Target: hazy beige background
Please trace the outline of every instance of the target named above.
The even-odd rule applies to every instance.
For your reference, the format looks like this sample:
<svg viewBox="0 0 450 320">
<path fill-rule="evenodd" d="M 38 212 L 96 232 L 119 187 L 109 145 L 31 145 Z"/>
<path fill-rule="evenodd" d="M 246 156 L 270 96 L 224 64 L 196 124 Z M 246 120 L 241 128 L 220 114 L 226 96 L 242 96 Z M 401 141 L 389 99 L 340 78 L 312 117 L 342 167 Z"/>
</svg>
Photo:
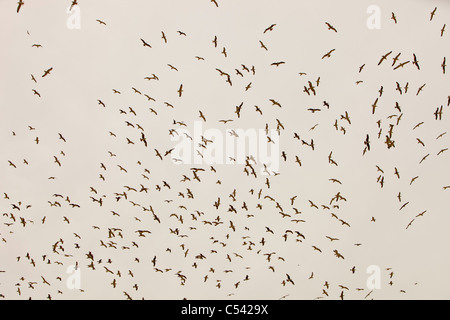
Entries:
<svg viewBox="0 0 450 320">
<path fill-rule="evenodd" d="M 438 151 L 449 146 L 449 135 L 436 141 L 436 137 L 449 129 L 448 106 L 441 121 L 434 121 L 434 109 L 447 103 L 449 81 L 440 68 L 444 56 L 450 57 L 449 29 L 441 39 L 440 30 L 448 20 L 450 9 L 449 1 L 318 1 L 218 0 L 219 9 L 207 0 L 183 1 L 81 1 L 81 30 L 69 30 L 66 26 L 68 1 L 27 1 L 18 15 L 15 1 L 1 1 L 0 6 L 0 75 L 0 190 L 11 198 L 0 200 L 0 211 L 35 221 L 24 227 L 5 216 L 1 217 L 0 271 L 0 291 L 7 299 L 45 299 L 48 294 L 59 299 L 122 299 L 124 290 L 135 299 L 226 299 L 230 293 L 237 299 L 277 299 L 287 294 L 289 299 L 311 299 L 321 296 L 324 282 L 330 283 L 329 298 L 338 300 L 343 284 L 351 290 L 343 292 L 348 299 L 362 299 L 368 294 L 366 268 L 372 264 L 382 267 L 382 288 L 368 297 L 376 299 L 450 299 L 450 214 L 448 206 L 450 174 L 448 153 L 437 156 Z M 266 177 L 247 177 L 238 165 L 216 166 L 217 173 L 201 173 L 202 182 L 179 183 L 185 173 L 192 178 L 189 165 L 174 166 L 168 157 L 164 162 L 155 157 L 154 148 L 163 152 L 173 147 L 169 134 L 173 119 L 185 122 L 191 131 L 199 109 L 208 117 L 204 128 L 264 128 L 267 122 L 272 129 L 279 118 L 286 128 L 280 135 L 280 149 L 287 152 L 288 162 L 281 161 L 280 175 L 271 178 L 270 190 L 264 184 Z M 304 213 L 298 217 L 308 222 L 296 224 L 280 217 L 274 203 L 249 194 L 252 188 L 276 199 L 288 214 L 293 212 L 289 198 L 298 195 L 294 206 Z M 157 224 L 148 213 L 124 200 L 116 203 L 114 193 L 124 191 L 124 185 L 140 189 L 141 183 L 150 188 L 149 194 L 129 192 L 129 200 L 152 207 L 163 223 Z M 339 190 L 348 200 L 334 213 L 352 225 L 344 227 L 326 211 L 311 209 L 308 200 L 327 205 Z M 397 148 L 387 150 L 383 137 L 388 131 L 396 100 L 405 114 L 393 133 Z M 66 268 L 78 261 L 81 267 L 83 293 L 65 288 Z M 381 30 L 367 30 L 367 8 L 373 4 L 381 6 Z M 421 71 L 410 64 L 394 72 L 390 66 L 393 55 L 400 52 L 402 62 L 411 59 L 414 52 L 420 61 Z M 81 209 L 49 207 L 55 193 L 70 197 Z M 348 110 L 353 125 L 346 125 L 347 135 L 335 131 L 332 124 Z M 139 143 L 140 131 L 126 126 L 125 120 L 143 126 L 150 145 L 147 150 Z M 317 97 L 302 94 L 303 86 L 321 76 Z M 287 242 L 281 237 L 287 229 L 301 231 L 307 238 L 300 244 L 291 234 Z M 292 138 L 295 131 L 306 141 L 314 139 L 317 149 L 313 152 Z M 243 65 L 256 67 L 256 75 L 236 76 L 234 69 Z M 66 257 L 52 253 L 52 244 L 63 238 Z M 87 252 L 104 261 L 93 271 L 88 268 Z M 375 116 L 370 109 L 382 84 L 385 89 Z M 203 226 L 201 220 L 214 220 L 219 214 L 225 224 L 219 227 Z M 385 171 L 385 189 L 378 187 L 376 164 Z M 220 68 L 232 75 L 233 87 L 228 86 L 215 69 Z M 362 158 L 363 142 L 369 132 L 373 150 Z M 108 239 L 108 228 L 122 228 L 124 238 Z M 321 107 L 324 100 L 329 101 L 331 108 L 312 115 L 306 108 Z M 403 86 L 409 81 L 410 92 L 400 96 L 394 87 L 397 81 Z M 168 273 L 155 273 L 150 260 L 156 255 L 159 269 L 172 268 Z M 117 242 L 118 249 L 100 247 L 100 240 Z M 156 99 L 156 103 L 132 92 L 132 86 Z M 179 238 L 169 234 L 169 228 L 177 228 L 189 238 Z M 183 287 L 174 274 L 179 270 L 189 278 Z M 59 169 L 52 159 L 62 151 L 66 154 Z M 146 238 L 137 238 L 137 229 L 149 229 L 153 233 Z M 257 245 L 251 252 L 243 244 L 246 235 Z M 188 188 L 194 192 L 194 200 L 177 196 Z M 106 196 L 102 209 L 88 198 Z M 382 140 L 376 140 L 378 119 L 383 121 Z M 244 101 L 241 119 L 237 120 L 233 109 Z M 206 213 L 197 222 L 189 218 L 197 209 Z M 165 180 L 173 187 L 157 192 L 154 188 Z M 426 209 L 427 213 L 406 230 L 408 222 Z M 378 68 L 380 56 L 392 50 L 392 56 Z M 169 217 L 173 213 L 184 214 L 184 225 Z M 287 272 L 297 284 L 281 286 Z M 132 106 L 139 116 L 118 114 Z M 330 166 L 327 158 L 330 151 L 340 167 Z M 13 210 L 11 204 L 20 202 L 31 209 Z M 139 249 L 121 250 L 122 245 L 131 247 L 132 240 L 139 243 Z M 123 273 L 121 278 L 106 273 L 104 267 Z M 217 212 L 213 205 L 219 195 L 224 203 Z M 325 20 L 336 26 L 338 33 L 326 30 Z M 228 243 L 225 248 L 211 242 L 211 237 Z M 182 82 L 186 91 L 180 99 L 176 90 Z M 160 82 L 143 80 L 154 73 L 160 77 Z M 262 254 L 276 252 L 270 265 Z M 231 125 L 220 125 L 219 119 L 236 119 Z M 331 59 L 321 60 L 322 55 L 335 48 Z M 433 22 L 428 19 L 435 5 L 439 7 Z M 392 268 L 394 286 L 389 286 L 389 272 L 384 269 Z M 228 196 L 235 188 L 238 194 L 235 204 Z M 144 167 L 150 169 L 150 180 L 143 180 Z M 238 208 L 238 214 L 227 212 L 229 203 Z M 230 218 L 238 228 L 234 234 L 228 227 Z M 333 256 L 333 249 L 343 253 L 345 261 Z M 35 259 L 35 269 L 24 256 L 28 253 Z M 282 109 L 270 105 L 272 98 L 283 104 Z M 276 68 L 269 64 L 286 60 L 286 65 Z M 45 69 L 54 67 L 50 76 L 41 78 Z M 272 23 L 277 24 L 273 32 L 262 33 Z M 343 186 L 330 183 L 329 178 L 341 179 Z M 139 38 L 144 38 L 153 48 L 144 48 Z M 397 14 L 398 24 L 389 19 L 392 11 Z M 400 170 L 401 180 L 394 177 L 394 166 Z M 185 259 L 181 243 L 191 250 Z M 302 168 L 293 161 L 297 154 L 302 160 Z M 427 85 L 419 96 L 414 95 L 423 83 Z M 254 111 L 254 105 L 261 106 L 263 117 Z M 211 42 L 216 34 L 219 42 L 217 50 Z M 194 259 L 200 252 L 207 256 L 207 260 Z M 117 165 L 127 167 L 128 173 L 119 172 Z M 259 39 L 269 48 L 268 52 L 260 48 Z M 326 235 L 341 239 L 331 244 Z M 396 197 L 400 190 L 404 196 L 401 204 Z M 161 39 L 161 30 L 167 35 L 168 44 Z M 41 275 L 52 284 L 50 288 L 42 282 Z M 148 111 L 149 106 L 158 111 L 158 117 Z M 176 108 L 168 109 L 163 102 L 171 102 Z M 259 243 L 262 236 L 268 242 L 263 248 Z M 167 64 L 177 66 L 179 73 L 169 69 Z M 8 159 L 17 164 L 17 169 L 8 166 Z M 419 166 L 419 161 L 430 152 L 429 158 Z M 245 201 L 250 212 L 239 209 Z M 226 46 L 228 59 L 219 53 Z M 105 173 L 99 166 L 102 162 L 109 168 Z M 416 176 L 421 177 L 410 187 L 410 180 Z M 107 26 L 97 24 L 96 18 L 107 22 Z M 251 81 L 253 87 L 247 92 L 243 89 Z M 424 124 L 413 132 L 413 127 L 423 120 Z M 312 249 L 313 244 L 323 250 L 321 254 Z M 187 37 L 178 36 L 177 30 L 185 31 Z M 126 145 L 126 136 L 137 144 Z M 425 142 L 425 148 L 417 143 L 416 137 Z M 264 232 L 268 225 L 276 235 Z M 232 264 L 225 259 L 228 253 L 233 257 Z M 358 67 L 365 63 L 365 70 L 359 74 Z M 216 288 L 217 279 L 222 281 L 222 289 Z M 32 89 L 36 89 L 42 97 L 33 96 Z M 38 282 L 33 291 L 27 283 Z M 255 210 L 257 203 L 263 204 L 263 210 Z M 43 48 L 31 48 L 34 43 L 42 44 Z M 57 140 L 60 132 L 68 141 Z M 53 263 L 42 262 L 44 254 Z M 101 172 L 106 178 L 106 183 L 98 178 Z M 399 212 L 401 205 L 409 201 L 409 205 Z M 116 278 L 116 290 L 109 284 Z M 70 219 L 70 225 L 63 221 L 64 215 Z M 267 269 L 269 265 L 275 266 L 275 273 Z M 233 252 L 241 255 L 246 259 L 235 258 Z M 123 92 L 114 96 L 112 88 Z M 97 105 L 100 98 L 107 107 Z M 111 210 L 122 215 L 112 217 Z M 30 73 L 39 83 L 31 82 Z M 108 151 L 118 156 L 110 159 Z M 89 192 L 93 186 L 99 194 Z M 206 58 L 197 62 L 196 55 Z M 28 124 L 37 129 L 29 132 Z M 109 137 L 112 130 L 118 138 Z M 355 265 L 356 275 L 349 271 Z M 132 269 L 134 278 L 126 274 Z M 22 295 L 16 292 L 19 283 Z"/>
</svg>

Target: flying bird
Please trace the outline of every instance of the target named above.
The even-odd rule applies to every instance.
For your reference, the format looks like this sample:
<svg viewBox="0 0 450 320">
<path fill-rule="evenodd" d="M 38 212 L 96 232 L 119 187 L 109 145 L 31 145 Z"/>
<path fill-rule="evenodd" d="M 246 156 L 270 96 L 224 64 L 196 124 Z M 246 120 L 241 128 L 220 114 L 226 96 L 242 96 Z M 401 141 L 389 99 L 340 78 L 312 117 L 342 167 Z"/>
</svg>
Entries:
<svg viewBox="0 0 450 320">
<path fill-rule="evenodd" d="M 329 58 L 331 58 L 331 54 L 336 50 L 334 49 L 330 50 L 329 52 L 322 56 L 322 59 Z"/>
<path fill-rule="evenodd" d="M 19 0 L 17 8 L 17 12 L 18 14 L 21 8 L 24 4 L 25 3 L 21 0 Z"/>
<path fill-rule="evenodd" d="M 42 77 L 45 77 L 50 74 L 50 73 L 53 69 L 53 67 L 50 68 L 44 71 L 44 75 L 43 73 Z"/>
<path fill-rule="evenodd" d="M 142 39 L 140 39 L 143 44 L 144 47 L 147 47 L 152 48 L 150 44 L 148 44 L 145 40 L 141 38 Z"/>
</svg>

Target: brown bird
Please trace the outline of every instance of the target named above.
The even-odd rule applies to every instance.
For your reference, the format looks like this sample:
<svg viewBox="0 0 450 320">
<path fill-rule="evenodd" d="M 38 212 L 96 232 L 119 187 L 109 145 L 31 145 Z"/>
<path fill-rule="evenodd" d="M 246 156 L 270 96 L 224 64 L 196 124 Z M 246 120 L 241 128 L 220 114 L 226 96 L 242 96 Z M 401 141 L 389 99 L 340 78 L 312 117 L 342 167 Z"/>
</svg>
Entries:
<svg viewBox="0 0 450 320">
<path fill-rule="evenodd" d="M 383 55 L 378 64 L 379 65 L 384 61 L 386 60 L 388 56 L 393 52 L 391 51 L 387 53 L 388 54 Z"/>
<path fill-rule="evenodd" d="M 437 9 L 437 7 L 433 8 L 435 9 L 430 13 L 430 20 L 431 22 L 434 17 L 436 13 Z"/>
<path fill-rule="evenodd" d="M 206 119 L 203 113 L 201 112 L 203 111 L 199 111 L 199 115 L 200 113 L 199 117 L 205 122 L 206 122 Z"/>
<path fill-rule="evenodd" d="M 17 12 L 18 14 L 21 8 L 24 4 L 25 3 L 21 0 L 19 0 L 17 10 Z"/>
<path fill-rule="evenodd" d="M 398 70 L 396 69 L 402 68 L 410 62 L 411 61 L 408 61 L 404 62 L 399 64 L 399 65 L 394 68 L 394 70 Z"/>
<path fill-rule="evenodd" d="M 378 99 L 377 97 L 375 101 L 372 105 L 372 114 L 375 114 L 375 111 L 377 107 Z"/>
<path fill-rule="evenodd" d="M 66 139 L 61 135 L 63 134 L 58 133 L 59 137 L 59 139 L 64 141 L 65 143 L 66 141 Z"/>
<path fill-rule="evenodd" d="M 341 258 L 344 259 L 344 257 L 337 251 L 339 250 L 333 250 L 334 253 L 337 258 Z"/>
<path fill-rule="evenodd" d="M 435 115 L 435 119 L 438 120 L 442 120 L 443 106 L 439 107 L 441 108 L 438 107 L 435 112 L 434 115 Z"/>
<path fill-rule="evenodd" d="M 425 84 L 421 86 L 418 90 L 416 94 L 417 97 L 423 89 L 426 85 L 427 84 Z"/>
<path fill-rule="evenodd" d="M 78 4 L 77 0 L 73 0 L 71 4 L 70 11 L 71 11 L 73 7 L 78 5 Z"/>
<path fill-rule="evenodd" d="M 281 108 L 282 107 L 281 104 L 273 99 L 269 99 L 269 101 L 273 104 L 271 105 L 277 106 Z"/>
<path fill-rule="evenodd" d="M 223 47 L 222 53 L 226 58 L 227 56 L 227 52 L 225 47 Z"/>
<path fill-rule="evenodd" d="M 397 20 L 396 16 L 394 12 L 392 12 L 391 17 L 391 18 L 395 23 L 396 24 L 397 24 Z"/>
<path fill-rule="evenodd" d="M 45 77 L 50 74 L 50 73 L 53 69 L 53 67 L 52 67 L 47 70 L 45 70 L 43 75 L 41 76 L 44 77 Z"/>
<path fill-rule="evenodd" d="M 280 62 L 275 62 L 270 65 L 278 67 L 281 65 L 286 63 L 282 61 Z"/>
<path fill-rule="evenodd" d="M 171 70 L 179 71 L 178 70 L 178 69 L 170 64 L 167 65 L 171 68 Z"/>
<path fill-rule="evenodd" d="M 418 70 L 420 70 L 420 66 L 419 66 L 417 58 L 415 54 L 413 52 L 413 57 L 414 59 L 412 63 L 416 66 Z"/>
<path fill-rule="evenodd" d="M 57 165 L 61 167 L 61 164 L 59 160 L 55 155 L 54 158 L 54 163 L 59 164 Z"/>
<path fill-rule="evenodd" d="M 259 40 L 261 47 L 261 48 L 266 49 L 264 50 L 268 51 L 268 49 L 261 40 L 260 42 Z"/>
<path fill-rule="evenodd" d="M 329 52 L 322 56 L 322 59 L 327 58 L 331 58 L 331 54 L 336 50 L 334 49 L 330 50 Z"/>
<path fill-rule="evenodd" d="M 151 45 L 148 44 L 145 40 L 141 38 L 140 40 L 142 41 L 144 47 L 146 47 L 146 46 L 150 48 L 152 48 Z"/>
<path fill-rule="evenodd" d="M 393 59 L 393 60 L 392 66 L 394 66 L 397 62 L 398 61 L 401 54 L 402 53 L 398 53 Z"/>
</svg>

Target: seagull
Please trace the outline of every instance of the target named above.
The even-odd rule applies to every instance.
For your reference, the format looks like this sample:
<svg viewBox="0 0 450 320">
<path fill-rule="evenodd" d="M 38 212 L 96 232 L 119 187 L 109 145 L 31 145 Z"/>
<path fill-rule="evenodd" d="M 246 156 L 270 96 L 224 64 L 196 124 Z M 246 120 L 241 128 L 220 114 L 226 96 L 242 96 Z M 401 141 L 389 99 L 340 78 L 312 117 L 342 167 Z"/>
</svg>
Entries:
<svg viewBox="0 0 450 320">
<path fill-rule="evenodd" d="M 19 0 L 17 10 L 17 12 L 18 14 L 21 8 L 24 4 L 25 3 L 21 0 Z"/>
</svg>

